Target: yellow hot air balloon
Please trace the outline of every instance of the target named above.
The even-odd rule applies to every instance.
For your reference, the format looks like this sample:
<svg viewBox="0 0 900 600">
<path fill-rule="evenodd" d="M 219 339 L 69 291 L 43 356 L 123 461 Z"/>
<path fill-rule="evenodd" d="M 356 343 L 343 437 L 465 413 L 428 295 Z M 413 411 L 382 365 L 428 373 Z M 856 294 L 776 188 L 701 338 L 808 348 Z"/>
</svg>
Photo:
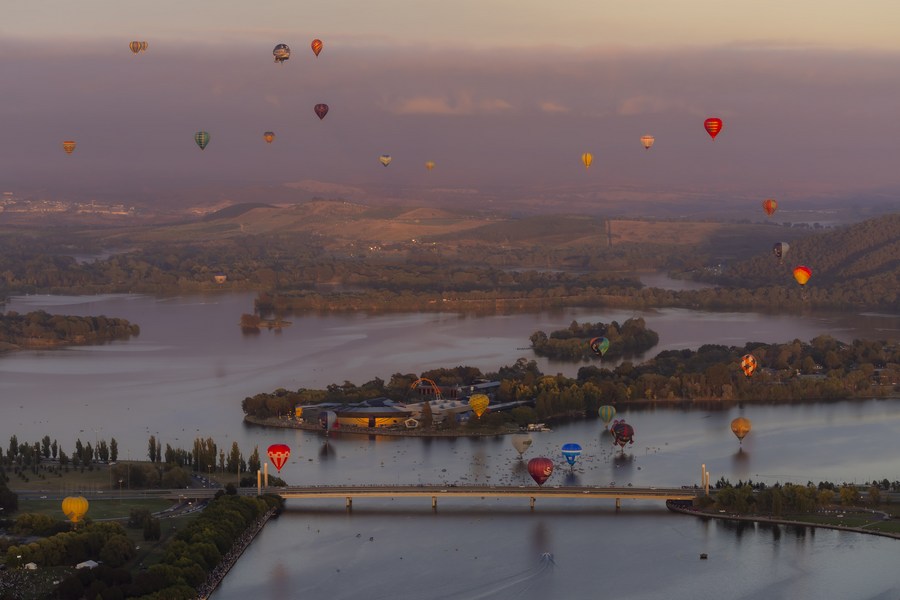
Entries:
<svg viewBox="0 0 900 600">
<path fill-rule="evenodd" d="M 76 142 L 72 140 L 62 141 L 62 145 L 65 152 L 70 155 L 72 154 L 76 146 Z"/>
<path fill-rule="evenodd" d="M 389 154 L 384 154 L 379 157 L 379 160 L 384 167 L 386 167 L 392 162 L 392 158 Z"/>
<path fill-rule="evenodd" d="M 744 438 L 751 429 L 751 422 L 749 419 L 742 417 L 737 417 L 731 423 L 731 430 L 739 440 L 741 443 Z"/>
<path fill-rule="evenodd" d="M 274 132 L 269 131 L 265 131 L 267 132 L 264 132 L 263 136 L 266 142 L 271 144 L 274 140 L 275 136 Z"/>
<path fill-rule="evenodd" d="M 655 139 L 653 135 L 645 135 L 640 138 L 642 144 L 645 149 L 649 150 L 654 143 Z"/>
<path fill-rule="evenodd" d="M 801 286 L 805 286 L 810 278 L 812 273 L 810 268 L 806 266 L 800 265 L 795 268 L 793 272 L 794 278 Z"/>
<path fill-rule="evenodd" d="M 61 506 L 63 512 L 68 519 L 73 523 L 78 523 L 88 511 L 89 505 L 88 501 L 83 496 L 71 496 L 64 499 Z"/>
<path fill-rule="evenodd" d="M 590 167 L 593 161 L 593 157 L 591 153 L 586 153 L 582 154 L 582 161 L 586 168 Z"/>
<path fill-rule="evenodd" d="M 435 162 L 433 161 L 427 161 L 425 164 L 426 169 L 430 171 L 431 170 L 435 167 Z"/>
<path fill-rule="evenodd" d="M 479 419 L 484 414 L 488 407 L 489 403 L 489 397 L 483 394 L 475 394 L 470 397 L 468 404 Z"/>
</svg>

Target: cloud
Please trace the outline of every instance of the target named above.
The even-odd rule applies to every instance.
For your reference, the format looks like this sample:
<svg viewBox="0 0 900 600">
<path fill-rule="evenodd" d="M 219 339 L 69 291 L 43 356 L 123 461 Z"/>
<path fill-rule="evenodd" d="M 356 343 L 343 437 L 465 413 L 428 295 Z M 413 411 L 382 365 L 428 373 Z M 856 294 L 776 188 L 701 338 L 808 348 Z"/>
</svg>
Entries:
<svg viewBox="0 0 900 600">
<path fill-rule="evenodd" d="M 510 110 L 514 107 L 507 101 L 500 98 L 489 98 L 475 99 L 470 92 L 459 92 L 453 100 L 446 97 L 434 96 L 417 96 L 396 102 L 392 102 L 387 105 L 388 112 L 399 115 L 433 115 L 452 116 L 486 114 L 493 114 Z"/>
<path fill-rule="evenodd" d="M 552 101 L 544 101 L 539 103 L 539 107 L 543 112 L 552 113 L 563 113 L 570 112 L 571 109 L 568 107 L 559 103 Z"/>
</svg>

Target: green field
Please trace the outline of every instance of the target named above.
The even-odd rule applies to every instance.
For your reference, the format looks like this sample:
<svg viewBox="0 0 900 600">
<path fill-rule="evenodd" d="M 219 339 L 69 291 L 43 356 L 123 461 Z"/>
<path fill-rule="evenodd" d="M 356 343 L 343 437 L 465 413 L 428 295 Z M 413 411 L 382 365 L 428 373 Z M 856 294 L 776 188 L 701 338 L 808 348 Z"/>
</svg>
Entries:
<svg viewBox="0 0 900 600">
<path fill-rule="evenodd" d="M 89 501 L 90 505 L 86 517 L 95 520 L 118 519 L 128 519 L 131 509 L 146 509 L 153 513 L 161 511 L 173 505 L 172 501 L 160 498 L 135 499 L 121 498 L 97 499 L 90 496 Z M 19 510 L 11 515 L 14 519 L 17 514 L 28 513 L 37 513 L 60 519 L 64 518 L 61 508 L 61 501 L 57 499 L 19 499 Z"/>
</svg>

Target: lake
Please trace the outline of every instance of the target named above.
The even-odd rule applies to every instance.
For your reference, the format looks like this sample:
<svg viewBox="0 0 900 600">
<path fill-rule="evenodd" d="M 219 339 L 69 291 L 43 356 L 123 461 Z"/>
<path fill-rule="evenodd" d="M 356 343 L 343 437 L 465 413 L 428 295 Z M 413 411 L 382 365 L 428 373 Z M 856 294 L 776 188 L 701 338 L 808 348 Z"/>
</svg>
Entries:
<svg viewBox="0 0 900 600">
<path fill-rule="evenodd" d="M 127 295 L 87 297 L 13 297 L 5 310 L 123 317 L 142 326 L 141 336 L 125 342 L 48 351 L 25 351 L 0 356 L 0 394 L 3 404 L 0 440 L 16 434 L 20 441 L 56 438 L 69 453 L 77 439 L 118 438 L 121 458 L 144 458 L 150 433 L 166 444 L 189 448 L 195 436 L 212 437 L 226 450 L 236 440 L 247 455 L 254 446 L 286 441 L 294 451 L 281 476 L 291 483 L 450 483 L 533 485 L 508 438 L 418 439 L 319 434 L 290 430 L 269 430 L 241 424 L 243 397 L 280 388 L 320 387 L 349 380 L 355 383 L 441 367 L 472 365 L 487 373 L 531 355 L 528 338 L 534 331 L 562 329 L 572 321 L 610 321 L 642 316 L 661 339 L 651 353 L 712 343 L 742 345 L 747 341 L 782 342 L 828 334 L 842 340 L 900 338 L 900 318 L 891 315 L 831 313 L 795 315 L 708 312 L 673 309 L 646 311 L 574 309 L 528 314 L 480 316 L 434 313 L 301 315 L 282 331 L 243 335 L 237 323 L 242 313 L 252 311 L 252 293 L 167 298 Z M 670 514 L 659 504 L 623 501 L 623 510 L 588 501 L 540 501 L 533 513 L 525 500 L 447 500 L 434 515 L 427 501 L 357 501 L 348 515 L 341 501 L 291 501 L 285 515 L 265 528 L 213 598 L 228 600 L 255 594 L 260 598 L 580 598 L 614 596 L 637 598 L 900 598 L 896 540 L 821 530 L 735 525 Z M 659 409 L 620 412 L 636 428 L 635 444 L 618 453 L 598 421 L 574 421 L 537 434 L 525 458 L 542 455 L 554 457 L 558 468 L 547 485 L 677 485 L 699 483 L 701 463 L 717 478 L 803 483 L 823 479 L 861 483 L 877 478 L 900 479 L 900 403 L 872 400 L 811 405 L 737 407 L 719 411 Z M 737 415 L 750 417 L 754 428 L 740 447 L 727 425 Z M 565 442 L 579 442 L 585 450 L 573 470 L 564 465 L 559 449 Z M 574 376 L 581 365 L 536 359 L 542 371 Z"/>
</svg>

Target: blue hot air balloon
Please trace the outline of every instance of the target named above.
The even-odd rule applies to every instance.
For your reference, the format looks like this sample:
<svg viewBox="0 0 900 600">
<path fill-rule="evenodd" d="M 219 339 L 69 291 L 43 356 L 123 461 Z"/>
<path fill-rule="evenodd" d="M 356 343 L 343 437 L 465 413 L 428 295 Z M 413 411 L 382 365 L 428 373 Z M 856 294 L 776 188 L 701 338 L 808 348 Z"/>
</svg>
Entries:
<svg viewBox="0 0 900 600">
<path fill-rule="evenodd" d="M 566 460 L 570 466 L 574 464 L 577 458 L 582 452 L 582 448 L 579 444 L 575 443 L 567 443 L 562 446 L 562 453 Z"/>
</svg>

